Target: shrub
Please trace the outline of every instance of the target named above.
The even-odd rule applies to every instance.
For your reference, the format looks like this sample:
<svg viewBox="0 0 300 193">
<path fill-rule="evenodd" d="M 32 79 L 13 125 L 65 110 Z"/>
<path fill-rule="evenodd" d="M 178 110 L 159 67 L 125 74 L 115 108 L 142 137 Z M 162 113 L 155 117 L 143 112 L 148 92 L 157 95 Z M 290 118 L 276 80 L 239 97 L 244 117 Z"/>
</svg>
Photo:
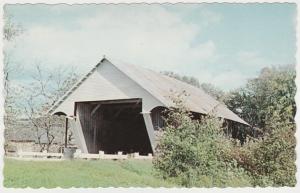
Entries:
<svg viewBox="0 0 300 193">
<path fill-rule="evenodd" d="M 295 163 L 296 159 L 296 155 L 295 151 L 296 141 L 294 134 L 295 134 L 295 124 L 287 124 L 281 127 L 273 128 L 271 133 L 263 139 L 260 139 L 253 143 L 248 143 L 243 147 L 239 149 L 238 153 L 235 157 L 239 164 L 241 166 L 247 170 L 249 174 L 252 178 L 252 184 L 255 186 L 295 186 L 296 182 L 296 167 Z"/>
<path fill-rule="evenodd" d="M 230 186 L 250 186 L 249 178 L 243 170 L 242 168 L 238 168 L 235 160 L 228 156 L 231 149 L 232 144 L 223 134 L 222 121 L 214 116 L 209 115 L 201 118 L 201 121 L 192 119 L 192 116 L 184 106 L 183 100 L 179 97 L 174 99 L 174 101 L 176 108 L 170 108 L 166 117 L 166 126 L 163 130 L 163 134 L 157 146 L 157 153 L 153 162 L 156 170 L 165 178 L 175 178 L 181 185 L 189 187 L 192 186 L 203 186 L 208 187 L 217 186 L 221 187 Z"/>
<path fill-rule="evenodd" d="M 244 117 L 249 123 L 260 127 L 263 132 L 262 139 L 255 139 L 253 143 L 249 143 L 235 152 L 232 152 L 239 165 L 246 169 L 252 177 L 252 184 L 262 186 L 295 186 L 296 182 L 296 167 L 295 162 L 296 158 L 295 149 L 296 143 L 295 136 L 296 127 L 294 119 L 296 108 L 295 100 L 294 99 L 296 91 L 295 79 L 296 73 L 295 69 L 287 66 L 286 68 L 264 68 L 258 78 L 249 81 L 246 88 L 229 100 L 227 104 L 234 109 L 241 106 L 243 110 L 240 116 Z"/>
</svg>

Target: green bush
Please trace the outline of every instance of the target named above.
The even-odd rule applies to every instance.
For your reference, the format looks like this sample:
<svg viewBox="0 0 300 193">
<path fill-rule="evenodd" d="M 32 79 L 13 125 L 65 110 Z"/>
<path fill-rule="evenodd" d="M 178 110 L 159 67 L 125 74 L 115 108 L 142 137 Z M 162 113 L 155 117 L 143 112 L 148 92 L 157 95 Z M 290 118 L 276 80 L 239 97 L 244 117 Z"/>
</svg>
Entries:
<svg viewBox="0 0 300 193">
<path fill-rule="evenodd" d="M 282 68 L 265 68 L 257 78 L 248 81 L 247 85 L 243 88 L 234 92 L 227 96 L 225 103 L 230 109 L 256 128 L 247 141 L 243 146 L 234 145 L 223 134 L 220 120 L 210 115 L 202 117 L 200 121 L 196 121 L 192 119 L 191 115 L 185 107 L 183 101 L 179 96 L 175 97 L 174 101 L 176 108 L 171 108 L 168 113 L 166 119 L 167 124 L 163 131 L 164 133 L 157 147 L 158 154 L 154 160 L 154 166 L 159 173 L 165 178 L 173 178 L 181 184 L 185 186 L 203 186 L 207 187 L 216 186 L 295 186 L 296 182 L 296 167 L 295 163 L 296 157 L 295 149 L 296 143 L 295 135 L 296 127 L 294 119 L 296 111 L 296 106 L 294 98 L 296 93 L 295 78 L 296 74 L 295 70 L 289 66 Z"/>
<path fill-rule="evenodd" d="M 296 182 L 296 167 L 295 162 L 296 158 L 295 149 L 296 143 L 295 136 L 296 127 L 294 119 L 296 108 L 294 97 L 296 92 L 296 88 L 294 80 L 296 75 L 295 69 L 288 67 L 284 68 L 264 68 L 258 78 L 249 81 L 245 89 L 242 89 L 240 93 L 233 96 L 227 103 L 233 110 L 238 107 L 243 109 L 240 116 L 244 117 L 250 123 L 259 127 L 263 134 L 261 139 L 254 139 L 254 142 L 249 143 L 232 153 L 233 157 L 237 160 L 240 166 L 244 168 L 252 177 L 252 184 L 260 186 L 295 186 Z"/>
<path fill-rule="evenodd" d="M 181 185 L 189 187 L 193 186 L 210 187 L 219 186 L 217 187 L 236 186 L 250 186 L 250 179 L 246 174 L 242 168 L 238 168 L 237 163 L 228 155 L 232 148 L 232 143 L 223 134 L 222 121 L 219 119 L 209 115 L 201 118 L 201 121 L 197 120 L 193 120 L 191 115 L 185 107 L 183 100 L 179 97 L 174 99 L 174 103 L 176 104 L 176 108 L 172 108 L 168 111 L 166 119 L 166 126 L 163 130 L 163 134 L 157 147 L 157 153 L 153 162 L 154 164 L 154 168 L 165 178 L 175 178 Z"/>
<path fill-rule="evenodd" d="M 266 135 L 264 139 L 260 139 L 253 143 L 249 143 L 239 149 L 238 154 L 239 155 L 235 154 L 235 157 L 241 167 L 245 168 L 249 174 L 252 178 L 252 184 L 255 186 L 295 186 L 296 182 L 296 167 L 295 163 L 296 159 L 296 155 L 295 151 L 296 141 L 294 134 L 295 134 L 295 124 L 287 124 L 279 128 L 272 128 L 272 132 L 267 136 Z"/>
</svg>

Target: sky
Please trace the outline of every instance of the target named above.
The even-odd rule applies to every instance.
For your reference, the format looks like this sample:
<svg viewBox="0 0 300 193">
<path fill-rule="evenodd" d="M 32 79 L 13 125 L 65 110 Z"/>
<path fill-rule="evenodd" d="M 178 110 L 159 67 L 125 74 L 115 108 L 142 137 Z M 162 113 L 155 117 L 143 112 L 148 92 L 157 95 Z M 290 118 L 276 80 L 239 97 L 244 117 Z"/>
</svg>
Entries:
<svg viewBox="0 0 300 193">
<path fill-rule="evenodd" d="M 226 91 L 238 88 L 245 85 L 246 81 L 257 76 L 262 68 L 267 67 L 290 64 L 296 64 L 296 34 L 295 30 L 296 20 L 296 5 L 289 3 L 272 3 L 260 4 L 161 4 L 107 5 L 46 5 L 42 4 L 10 5 L 5 6 L 5 12 L 11 16 L 11 21 L 23 27 L 24 32 L 12 42 L 5 42 L 4 50 L 11 56 L 13 62 L 22 64 L 22 74 L 14 77 L 14 81 L 24 83 L 28 81 L 34 65 L 38 62 L 48 69 L 60 67 L 73 67 L 82 74 L 86 73 L 101 60 L 103 56 L 152 69 L 156 71 L 173 71 L 182 75 L 194 76 L 201 82 L 208 82 Z"/>
</svg>

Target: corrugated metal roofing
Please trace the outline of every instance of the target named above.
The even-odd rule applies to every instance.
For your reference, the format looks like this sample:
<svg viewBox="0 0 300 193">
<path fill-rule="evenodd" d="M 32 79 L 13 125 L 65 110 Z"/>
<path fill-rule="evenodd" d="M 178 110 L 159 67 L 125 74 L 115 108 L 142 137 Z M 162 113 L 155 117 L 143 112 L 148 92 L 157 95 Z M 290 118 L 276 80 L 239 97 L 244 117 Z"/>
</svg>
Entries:
<svg viewBox="0 0 300 193">
<path fill-rule="evenodd" d="M 244 124 L 249 125 L 247 123 L 231 111 L 223 104 L 216 100 L 201 89 L 188 84 L 173 78 L 161 74 L 148 69 L 125 63 L 114 60 L 103 58 L 99 64 L 98 64 L 80 81 L 50 109 L 50 113 L 54 111 L 63 101 L 67 99 L 70 94 L 79 87 L 81 83 L 87 79 L 95 70 L 97 68 L 105 61 L 113 65 L 146 90 L 154 97 L 167 107 L 173 106 L 174 105 L 170 96 L 175 92 L 177 93 L 185 91 L 188 95 L 186 99 L 185 103 L 188 109 L 192 111 L 201 113 L 206 114 L 214 112 L 216 116 L 235 121 Z"/>
<path fill-rule="evenodd" d="M 246 122 L 230 110 L 223 104 L 212 97 L 206 93 L 200 88 L 191 85 L 173 78 L 154 71 L 133 65 L 128 64 L 124 64 L 123 62 L 114 61 L 110 60 L 112 64 L 118 68 L 125 73 L 163 103 L 167 106 L 171 106 L 174 105 L 170 97 L 173 93 L 171 92 L 179 93 L 185 91 L 188 95 L 185 101 L 185 104 L 189 110 L 196 112 L 203 113 L 201 114 L 215 113 L 216 116 L 231 120 L 242 123 L 248 125 Z"/>
</svg>

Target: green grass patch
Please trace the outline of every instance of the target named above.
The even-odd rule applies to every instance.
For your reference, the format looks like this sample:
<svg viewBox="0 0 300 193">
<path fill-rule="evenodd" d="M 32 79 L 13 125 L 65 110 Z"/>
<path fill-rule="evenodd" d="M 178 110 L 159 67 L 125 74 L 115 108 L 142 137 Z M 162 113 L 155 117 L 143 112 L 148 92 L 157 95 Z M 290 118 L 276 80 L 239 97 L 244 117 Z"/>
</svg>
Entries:
<svg viewBox="0 0 300 193">
<path fill-rule="evenodd" d="M 176 184 L 162 179 L 154 174 L 152 164 L 150 160 L 127 160 L 123 161 L 103 160 L 84 160 L 62 161 L 23 161 L 5 158 L 4 163 L 4 187 L 23 188 L 27 187 L 36 188 L 44 187 L 47 188 L 63 187 L 61 188 L 78 187 L 174 187 Z"/>
</svg>

